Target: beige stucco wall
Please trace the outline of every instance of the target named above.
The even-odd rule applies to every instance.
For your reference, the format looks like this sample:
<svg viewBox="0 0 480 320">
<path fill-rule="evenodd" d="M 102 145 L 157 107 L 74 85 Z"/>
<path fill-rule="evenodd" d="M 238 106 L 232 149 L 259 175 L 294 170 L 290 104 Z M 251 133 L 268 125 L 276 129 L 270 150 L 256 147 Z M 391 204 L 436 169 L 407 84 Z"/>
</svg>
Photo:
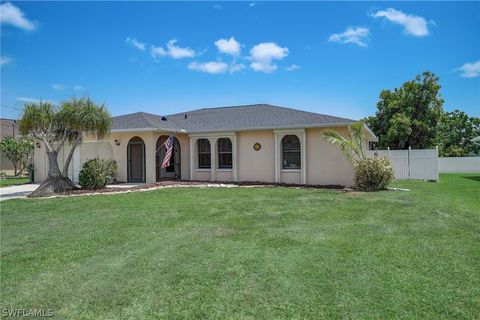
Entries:
<svg viewBox="0 0 480 320">
<path fill-rule="evenodd" d="M 237 133 L 238 153 L 238 181 L 254 181 L 275 182 L 275 161 L 274 138 L 273 130 L 269 130 L 267 131 L 261 131 L 241 132 Z M 261 144 L 261 148 L 259 151 L 255 151 L 253 147 L 257 142 Z"/>
<path fill-rule="evenodd" d="M 234 144 L 234 168 L 230 170 L 217 169 L 216 140 L 223 135 L 218 134 L 214 137 L 209 137 L 212 142 L 212 170 L 196 169 L 198 163 L 196 156 L 190 157 L 191 150 L 196 153 L 196 148 L 190 146 L 190 141 L 195 141 L 193 137 L 186 134 L 176 134 L 181 150 L 181 178 L 185 180 L 189 179 L 207 181 L 211 180 L 220 181 L 234 181 L 236 176 L 238 181 L 252 181 L 275 182 L 276 177 L 275 154 L 275 134 L 279 143 L 279 132 L 271 130 L 229 133 L 233 134 Z M 277 166 L 278 170 L 278 182 L 300 184 L 303 180 L 303 174 L 305 174 L 305 183 L 325 185 L 331 184 L 340 185 L 351 185 L 353 180 L 353 170 L 337 147 L 325 141 L 322 134 L 325 129 L 320 128 L 312 129 L 299 129 L 302 136 L 302 150 L 305 154 L 302 160 L 302 170 L 283 170 Z M 146 182 L 155 182 L 156 178 L 155 153 L 157 138 L 168 133 L 152 132 L 134 132 L 112 133 L 103 139 L 101 144 L 90 142 L 97 140 L 93 137 L 87 137 L 80 148 L 80 164 L 89 159 L 97 157 L 104 158 L 110 157 L 116 160 L 118 166 L 117 181 L 127 181 L 127 146 L 130 139 L 136 136 L 140 137 L 145 143 Z M 39 182 L 45 179 L 47 171 L 47 164 L 44 146 L 35 149 L 34 159 L 35 169 L 35 180 Z M 334 128 L 343 135 L 348 135 L 348 129 L 344 127 Z M 68 147 L 59 157 L 60 167 L 68 151 Z M 257 142 L 261 144 L 261 148 L 258 152 L 253 149 L 253 145 Z M 277 154 L 278 162 L 281 163 L 281 150 L 277 146 Z M 114 142 L 117 139 L 121 143 L 117 146 Z M 194 169 L 190 178 L 190 168 Z M 193 164 L 189 163 L 192 158 Z"/>
<path fill-rule="evenodd" d="M 351 165 L 346 160 L 339 148 L 326 141 L 323 137 L 323 133 L 326 129 L 313 128 L 315 129 L 306 129 L 306 147 L 307 169 L 307 184 L 316 184 L 327 185 L 331 184 L 338 185 L 351 185 L 353 181 L 353 170 Z M 345 127 L 340 127 L 336 128 L 331 128 L 348 137 L 348 129 Z"/>
</svg>

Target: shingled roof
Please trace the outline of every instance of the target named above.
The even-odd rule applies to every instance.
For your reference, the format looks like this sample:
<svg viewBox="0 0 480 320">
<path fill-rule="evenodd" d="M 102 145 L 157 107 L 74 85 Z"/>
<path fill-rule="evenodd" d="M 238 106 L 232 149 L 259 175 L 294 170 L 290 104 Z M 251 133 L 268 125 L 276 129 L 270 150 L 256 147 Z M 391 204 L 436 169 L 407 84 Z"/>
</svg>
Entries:
<svg viewBox="0 0 480 320">
<path fill-rule="evenodd" d="M 356 120 L 320 114 L 282 107 L 265 104 L 251 105 L 201 109 L 180 113 L 170 115 L 162 116 L 141 112 L 115 117 L 112 118 L 112 131 L 132 131 L 137 129 L 148 130 L 179 131 L 191 133 L 227 131 L 235 131 L 269 129 L 295 128 L 312 127 L 321 127 L 339 125 L 348 125 Z"/>
</svg>

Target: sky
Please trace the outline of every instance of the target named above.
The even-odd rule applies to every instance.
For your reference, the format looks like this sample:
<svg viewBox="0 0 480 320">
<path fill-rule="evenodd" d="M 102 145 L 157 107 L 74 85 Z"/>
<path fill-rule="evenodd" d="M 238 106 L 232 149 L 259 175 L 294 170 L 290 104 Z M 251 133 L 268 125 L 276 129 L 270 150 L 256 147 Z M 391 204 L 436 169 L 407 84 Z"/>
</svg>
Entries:
<svg viewBox="0 0 480 320">
<path fill-rule="evenodd" d="M 96 101 L 107 105 L 113 116 L 141 111 L 164 115 L 200 108 L 265 103 L 356 119 L 374 114 L 380 90 L 397 88 L 423 71 L 431 71 L 440 77 L 445 111 L 459 109 L 473 116 L 480 116 L 480 2 L 185 2 L 1 2 L 1 117 L 17 118 L 24 103 L 43 99 L 57 104 L 73 96 L 89 95 Z"/>
</svg>

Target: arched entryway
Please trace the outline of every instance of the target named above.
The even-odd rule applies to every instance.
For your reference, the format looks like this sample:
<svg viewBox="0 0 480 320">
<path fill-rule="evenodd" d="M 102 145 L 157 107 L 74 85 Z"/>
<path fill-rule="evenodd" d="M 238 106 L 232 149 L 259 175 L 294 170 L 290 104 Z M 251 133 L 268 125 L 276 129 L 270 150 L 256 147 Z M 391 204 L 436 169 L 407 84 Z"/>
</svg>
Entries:
<svg viewBox="0 0 480 320">
<path fill-rule="evenodd" d="M 166 148 L 162 145 L 168 138 L 168 136 L 160 136 L 157 141 L 156 146 L 156 181 L 159 181 L 167 179 L 181 179 L 181 155 L 180 144 L 177 138 L 175 136 L 174 138 L 173 153 L 170 159 L 170 166 L 161 169 L 161 165 L 164 159 Z"/>
<path fill-rule="evenodd" d="M 128 161 L 127 170 L 127 177 L 128 182 L 134 182 L 141 183 L 145 182 L 145 175 L 146 177 L 145 168 L 145 145 L 143 140 L 139 137 L 134 137 L 128 142 L 127 153 L 127 163 Z"/>
</svg>

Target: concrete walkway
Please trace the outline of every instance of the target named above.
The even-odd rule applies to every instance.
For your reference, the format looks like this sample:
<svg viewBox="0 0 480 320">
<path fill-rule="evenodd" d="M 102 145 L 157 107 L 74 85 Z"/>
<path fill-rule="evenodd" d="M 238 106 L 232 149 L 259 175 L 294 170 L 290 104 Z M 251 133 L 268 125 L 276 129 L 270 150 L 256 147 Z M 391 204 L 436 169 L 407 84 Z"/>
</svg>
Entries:
<svg viewBox="0 0 480 320">
<path fill-rule="evenodd" d="M 1 188 L 0 189 L 0 201 L 4 201 L 6 200 L 20 198 L 24 198 L 30 193 L 36 189 L 39 185 L 40 184 L 23 184 L 21 185 L 17 185 Z"/>
</svg>

